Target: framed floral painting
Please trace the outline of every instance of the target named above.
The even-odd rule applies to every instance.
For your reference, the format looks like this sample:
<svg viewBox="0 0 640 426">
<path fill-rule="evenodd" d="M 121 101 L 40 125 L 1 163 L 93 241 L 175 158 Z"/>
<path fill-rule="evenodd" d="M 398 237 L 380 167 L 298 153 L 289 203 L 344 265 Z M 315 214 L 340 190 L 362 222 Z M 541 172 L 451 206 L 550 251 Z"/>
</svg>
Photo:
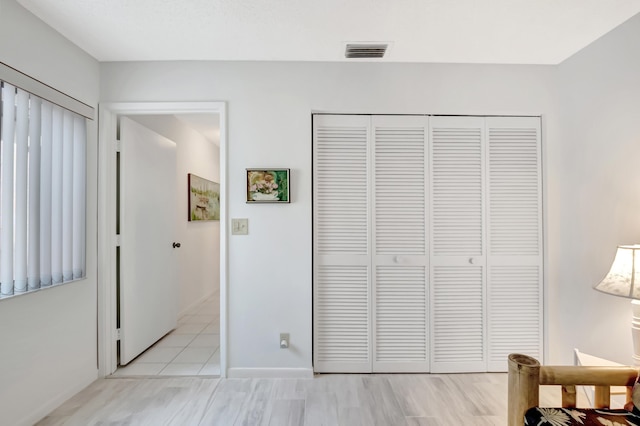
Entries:
<svg viewBox="0 0 640 426">
<path fill-rule="evenodd" d="M 290 203 L 290 169 L 247 169 L 247 203 Z"/>
</svg>

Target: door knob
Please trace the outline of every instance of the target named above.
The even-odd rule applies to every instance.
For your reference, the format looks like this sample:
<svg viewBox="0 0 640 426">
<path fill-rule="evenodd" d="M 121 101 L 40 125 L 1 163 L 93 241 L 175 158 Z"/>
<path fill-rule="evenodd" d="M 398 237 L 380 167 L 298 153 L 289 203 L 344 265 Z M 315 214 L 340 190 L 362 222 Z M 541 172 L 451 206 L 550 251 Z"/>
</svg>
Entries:
<svg viewBox="0 0 640 426">
<path fill-rule="evenodd" d="M 472 258 L 469 258 L 468 262 L 470 263 L 468 264 L 474 264 L 474 258 L 470 257 Z"/>
<path fill-rule="evenodd" d="M 177 242 L 173 242 L 173 248 L 180 248 L 181 246 L 181 244 Z"/>
</svg>

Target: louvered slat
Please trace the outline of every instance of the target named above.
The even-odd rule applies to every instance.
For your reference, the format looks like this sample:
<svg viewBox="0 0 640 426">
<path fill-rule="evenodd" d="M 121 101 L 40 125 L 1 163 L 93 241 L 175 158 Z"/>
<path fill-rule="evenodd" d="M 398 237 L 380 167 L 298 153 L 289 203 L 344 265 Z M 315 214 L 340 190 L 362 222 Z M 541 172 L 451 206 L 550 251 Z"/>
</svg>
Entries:
<svg viewBox="0 0 640 426">
<path fill-rule="evenodd" d="M 539 138 L 538 129 L 534 127 L 521 127 L 502 128 L 489 126 L 488 131 L 489 155 L 488 167 L 489 171 L 489 239 L 490 255 L 537 255 L 541 252 L 540 207 Z"/>
<path fill-rule="evenodd" d="M 315 328 L 316 346 L 314 350 L 316 363 L 316 371 L 329 371 L 333 372 L 344 371 L 366 371 L 370 369 L 369 346 L 370 325 L 369 314 L 369 278 L 366 266 L 321 266 L 316 269 L 315 291 Z"/>
<path fill-rule="evenodd" d="M 483 254 L 483 221 L 482 206 L 483 202 L 482 155 L 482 127 L 468 128 L 443 127 L 434 125 L 432 129 L 432 214 L 433 252 L 435 256 L 478 255 Z"/>
<path fill-rule="evenodd" d="M 315 169 L 314 183 L 315 201 L 316 238 L 315 245 L 317 254 L 347 254 L 368 255 L 368 193 L 367 158 L 368 128 L 361 125 L 345 126 L 319 125 L 315 131 L 315 151 L 314 155 Z"/>
<path fill-rule="evenodd" d="M 404 126 L 400 127 L 374 126 L 375 147 L 374 168 L 375 202 L 374 208 L 375 220 L 375 246 L 376 254 L 409 254 L 422 255 L 426 254 L 425 185 L 425 143 L 426 129 L 424 125 L 414 127 Z"/>
<path fill-rule="evenodd" d="M 378 266 L 376 270 L 375 309 L 375 351 L 374 370 L 389 371 L 412 371 L 423 372 L 428 371 L 428 350 L 426 305 L 427 301 L 426 283 L 426 271 L 424 266 Z"/>
<path fill-rule="evenodd" d="M 542 358 L 541 347 L 542 310 L 541 301 L 541 268 L 537 266 L 495 266 L 490 268 L 489 275 L 489 294 L 490 308 L 488 317 L 489 371 L 507 371 L 507 356 L 511 353 L 520 353 L 529 355 L 538 359 Z"/>
<path fill-rule="evenodd" d="M 484 327 L 483 300 L 484 296 L 482 288 L 483 272 L 482 267 L 435 266 L 433 273 L 433 297 L 436 301 L 433 307 L 432 372 L 484 371 L 485 367 L 484 348 Z"/>
</svg>

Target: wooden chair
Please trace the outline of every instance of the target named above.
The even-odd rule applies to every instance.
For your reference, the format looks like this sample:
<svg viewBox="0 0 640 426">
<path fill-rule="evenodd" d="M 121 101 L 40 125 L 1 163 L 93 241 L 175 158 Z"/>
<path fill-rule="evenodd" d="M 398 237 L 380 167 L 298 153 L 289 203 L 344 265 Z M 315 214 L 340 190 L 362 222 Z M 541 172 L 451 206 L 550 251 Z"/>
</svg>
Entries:
<svg viewBox="0 0 640 426">
<path fill-rule="evenodd" d="M 637 369 L 630 367 L 602 367 L 580 366 L 541 366 L 537 360 L 526 355 L 518 354 L 510 354 L 508 360 L 508 426 L 523 426 L 525 413 L 531 408 L 539 405 L 539 385 L 556 385 L 562 387 L 562 408 L 576 408 L 576 386 L 595 386 L 594 408 L 610 408 L 610 386 L 627 386 L 626 401 L 630 403 L 632 388 L 639 374 Z"/>
</svg>

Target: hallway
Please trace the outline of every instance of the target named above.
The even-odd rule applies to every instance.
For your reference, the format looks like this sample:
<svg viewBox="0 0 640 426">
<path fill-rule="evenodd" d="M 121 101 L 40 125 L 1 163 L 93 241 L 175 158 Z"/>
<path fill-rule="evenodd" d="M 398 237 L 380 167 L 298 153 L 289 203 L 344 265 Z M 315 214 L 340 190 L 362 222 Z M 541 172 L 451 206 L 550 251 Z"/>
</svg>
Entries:
<svg viewBox="0 0 640 426">
<path fill-rule="evenodd" d="M 178 320 L 178 327 L 148 349 L 126 366 L 118 368 L 112 377 L 155 376 L 220 376 L 220 337 L 219 290 L 212 295 L 197 305 Z"/>
</svg>

